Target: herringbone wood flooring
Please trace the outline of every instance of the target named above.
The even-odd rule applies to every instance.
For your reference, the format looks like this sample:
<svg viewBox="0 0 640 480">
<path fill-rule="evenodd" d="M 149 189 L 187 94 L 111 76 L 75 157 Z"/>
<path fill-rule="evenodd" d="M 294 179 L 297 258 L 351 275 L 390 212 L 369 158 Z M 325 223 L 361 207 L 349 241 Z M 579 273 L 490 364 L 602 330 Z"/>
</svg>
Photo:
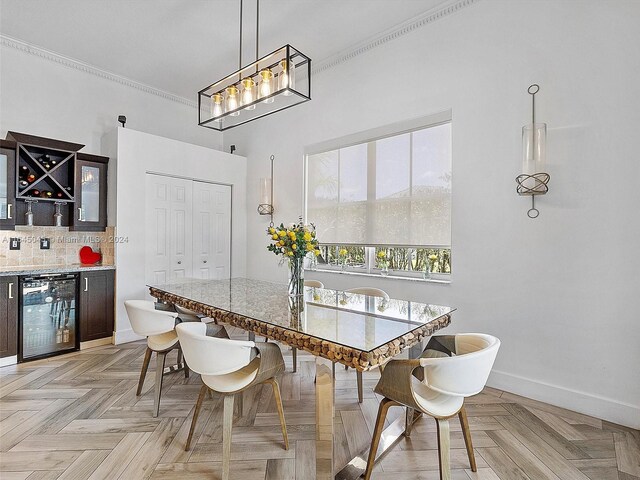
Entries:
<svg viewBox="0 0 640 480">
<path fill-rule="evenodd" d="M 220 397 L 215 396 L 204 403 L 194 438 L 198 441 L 189 453 L 183 450 L 200 384 L 197 374 L 186 380 L 180 372 L 165 376 L 159 419 L 152 418 L 153 360 L 141 398 L 134 395 L 146 344 L 140 343 L 101 347 L 60 357 L 0 369 L 0 477 L 4 480 L 31 479 L 163 479 L 220 478 L 221 464 L 222 413 Z M 452 479 L 457 480 L 515 480 L 519 479 L 588 480 L 640 480 L 640 432 L 489 388 L 466 402 L 479 471 L 470 472 L 459 425 L 452 420 Z M 277 412 L 269 386 L 256 388 L 245 395 L 243 415 L 234 421 L 231 475 L 233 479 L 310 480 L 314 478 L 314 357 L 300 354 L 298 373 L 291 373 L 290 355 L 286 355 L 289 369 L 280 381 L 291 447 L 283 451 Z M 337 463 L 343 465 L 369 442 L 378 404 L 372 389 L 378 378 L 377 372 L 365 374 L 365 400 L 361 406 L 357 402 L 355 371 L 337 368 L 336 397 Z M 399 480 L 438 479 L 437 444 L 434 421 L 425 417 L 417 423 L 410 438 L 404 439 L 377 465 L 374 478 Z M 398 408 L 390 410 L 391 420 L 402 413 Z"/>
</svg>

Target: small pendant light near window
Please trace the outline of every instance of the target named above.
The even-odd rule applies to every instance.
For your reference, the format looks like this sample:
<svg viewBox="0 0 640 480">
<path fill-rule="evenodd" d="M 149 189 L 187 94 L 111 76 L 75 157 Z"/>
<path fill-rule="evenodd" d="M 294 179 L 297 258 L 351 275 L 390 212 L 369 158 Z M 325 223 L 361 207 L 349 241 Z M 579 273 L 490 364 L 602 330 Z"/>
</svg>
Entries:
<svg viewBox="0 0 640 480">
<path fill-rule="evenodd" d="M 230 113 L 231 116 L 237 116 L 241 113 L 238 111 L 234 111 L 239 108 L 238 95 L 239 91 L 235 84 L 226 88 L 226 111 Z"/>
<path fill-rule="evenodd" d="M 522 144 L 523 148 L 522 167 L 522 174 L 516 178 L 517 186 L 517 194 L 524 196 L 531 196 L 532 202 L 532 208 L 528 210 L 527 215 L 531 218 L 535 218 L 539 215 L 539 211 L 535 207 L 535 196 L 547 194 L 548 190 L 549 174 L 544 172 L 546 168 L 546 137 L 547 127 L 545 123 L 536 123 L 535 110 L 535 96 L 538 92 L 540 88 L 537 84 L 533 84 L 528 88 L 528 92 L 532 97 L 532 123 L 522 127 Z"/>
<path fill-rule="evenodd" d="M 211 117 L 217 117 L 221 116 L 224 112 L 224 98 L 223 94 L 218 92 L 212 95 L 211 100 Z"/>
<path fill-rule="evenodd" d="M 260 178 L 260 202 L 257 210 L 260 215 L 270 215 L 271 218 L 270 225 L 273 225 L 273 215 L 274 211 L 273 200 L 273 183 L 274 161 L 274 155 L 270 155 L 271 167 L 271 178 Z"/>
</svg>

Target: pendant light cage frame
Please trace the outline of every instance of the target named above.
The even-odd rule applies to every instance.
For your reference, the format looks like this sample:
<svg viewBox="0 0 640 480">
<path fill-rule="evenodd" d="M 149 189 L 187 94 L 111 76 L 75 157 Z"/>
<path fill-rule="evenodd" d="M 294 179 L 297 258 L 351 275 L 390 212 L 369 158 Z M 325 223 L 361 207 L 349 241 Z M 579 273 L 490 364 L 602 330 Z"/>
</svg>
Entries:
<svg viewBox="0 0 640 480">
<path fill-rule="evenodd" d="M 198 125 L 218 131 L 223 131 L 292 107 L 311 100 L 311 59 L 295 48 L 288 44 L 206 87 L 198 92 Z"/>
</svg>

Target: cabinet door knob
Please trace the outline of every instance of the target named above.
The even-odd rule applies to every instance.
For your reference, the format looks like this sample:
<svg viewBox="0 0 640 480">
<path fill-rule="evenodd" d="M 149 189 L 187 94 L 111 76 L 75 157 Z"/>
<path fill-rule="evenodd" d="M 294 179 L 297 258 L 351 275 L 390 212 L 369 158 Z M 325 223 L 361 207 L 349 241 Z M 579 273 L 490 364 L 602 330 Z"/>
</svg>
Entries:
<svg viewBox="0 0 640 480">
<path fill-rule="evenodd" d="M 12 204 L 8 204 L 7 207 L 7 219 L 12 219 L 12 213 L 11 211 L 13 206 Z"/>
<path fill-rule="evenodd" d="M 85 286 L 84 291 L 87 292 L 88 290 L 88 277 L 85 277 Z"/>
<path fill-rule="evenodd" d="M 9 282 L 11 283 L 8 283 L 8 298 L 10 299 L 14 299 L 12 290 L 13 288 L 13 282 Z"/>
<path fill-rule="evenodd" d="M 78 209 L 78 221 L 82 221 L 82 209 L 80 206 Z"/>
<path fill-rule="evenodd" d="M 182 262 L 180 261 L 176 262 L 180 265 Z"/>
<path fill-rule="evenodd" d="M 206 264 L 207 262 L 207 260 L 202 260 L 204 261 L 202 262 Z"/>
</svg>

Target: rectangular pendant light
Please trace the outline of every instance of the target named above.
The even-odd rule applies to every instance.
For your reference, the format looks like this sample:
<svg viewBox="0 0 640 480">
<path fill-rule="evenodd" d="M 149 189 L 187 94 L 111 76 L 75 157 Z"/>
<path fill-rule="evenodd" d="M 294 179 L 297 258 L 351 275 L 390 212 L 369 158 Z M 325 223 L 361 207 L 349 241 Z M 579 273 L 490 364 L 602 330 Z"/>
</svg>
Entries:
<svg viewBox="0 0 640 480">
<path fill-rule="evenodd" d="M 288 44 L 278 49 L 198 92 L 198 103 L 199 125 L 219 131 L 223 131 L 305 102 L 311 99 L 311 59 Z"/>
</svg>

